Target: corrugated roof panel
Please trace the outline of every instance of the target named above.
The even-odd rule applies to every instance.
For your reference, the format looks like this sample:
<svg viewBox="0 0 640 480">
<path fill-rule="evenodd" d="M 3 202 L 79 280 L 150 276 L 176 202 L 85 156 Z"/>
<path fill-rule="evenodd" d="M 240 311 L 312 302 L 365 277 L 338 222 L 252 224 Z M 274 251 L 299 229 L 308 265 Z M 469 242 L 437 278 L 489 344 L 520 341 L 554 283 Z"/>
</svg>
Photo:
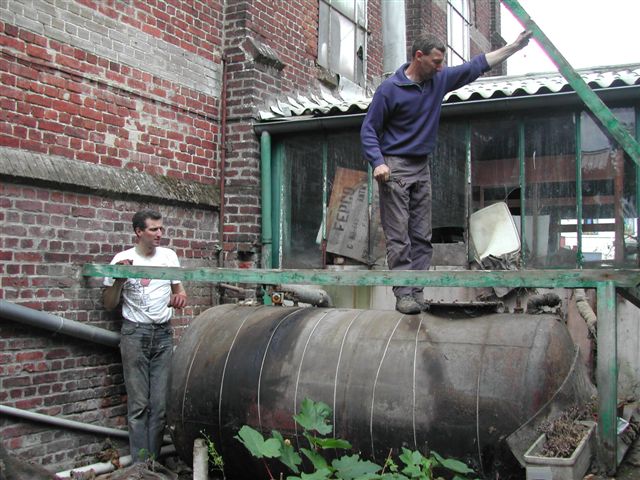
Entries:
<svg viewBox="0 0 640 480">
<path fill-rule="evenodd" d="M 558 72 L 550 72 L 513 76 L 491 77 L 481 78 L 466 86 L 449 93 L 444 99 L 444 103 L 457 103 L 472 100 L 521 96 L 532 96 L 573 90 L 564 77 Z M 299 117 L 338 115 L 348 113 L 362 113 L 368 108 L 371 98 L 359 97 L 351 89 L 345 92 L 344 98 L 338 98 L 324 90 L 307 97 L 300 95 L 295 98 L 287 95 L 286 100 L 278 100 L 276 105 L 270 107 L 270 111 L 259 111 L 261 121 L 293 119 Z M 576 70 L 590 87 L 594 89 L 622 86 L 640 85 L 640 64 L 609 66 Z"/>
</svg>

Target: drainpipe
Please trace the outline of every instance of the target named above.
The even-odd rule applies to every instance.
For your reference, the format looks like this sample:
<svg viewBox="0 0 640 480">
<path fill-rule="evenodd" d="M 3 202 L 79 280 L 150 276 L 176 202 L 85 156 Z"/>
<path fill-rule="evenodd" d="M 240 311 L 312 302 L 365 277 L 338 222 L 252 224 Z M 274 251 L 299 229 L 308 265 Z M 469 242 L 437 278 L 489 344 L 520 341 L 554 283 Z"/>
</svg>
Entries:
<svg viewBox="0 0 640 480">
<path fill-rule="evenodd" d="M 401 65 L 405 63 L 407 58 L 406 33 L 405 8 L 405 0 L 397 0 L 392 2 L 383 0 L 382 5 L 383 60 L 383 68 L 384 72 L 393 72 Z"/>
<path fill-rule="evenodd" d="M 224 267 L 225 255 L 224 245 L 225 207 L 225 194 L 226 172 L 226 125 L 227 121 L 226 108 L 227 82 L 227 62 L 224 54 L 221 58 L 222 66 L 222 81 L 220 97 L 220 188 L 219 224 L 220 255 L 218 262 L 218 267 Z"/>
<path fill-rule="evenodd" d="M 119 333 L 71 320 L 67 320 L 61 317 L 14 304 L 4 300 L 0 300 L 0 317 L 8 320 L 12 320 L 19 323 L 51 331 L 55 334 L 59 333 L 101 344 L 112 347 L 119 347 L 120 335 Z"/>
<path fill-rule="evenodd" d="M 45 423 L 61 427 L 67 428 L 114 437 L 128 439 L 129 435 L 127 430 L 122 430 L 85 423 L 63 418 L 32 412 L 4 405 L 0 405 L 0 414 L 5 415 L 9 415 L 27 420 Z"/>
<path fill-rule="evenodd" d="M 272 207 L 271 184 L 271 135 L 265 131 L 261 135 L 261 200 L 261 221 L 262 267 L 266 269 L 272 268 L 272 218 L 271 213 Z"/>
</svg>

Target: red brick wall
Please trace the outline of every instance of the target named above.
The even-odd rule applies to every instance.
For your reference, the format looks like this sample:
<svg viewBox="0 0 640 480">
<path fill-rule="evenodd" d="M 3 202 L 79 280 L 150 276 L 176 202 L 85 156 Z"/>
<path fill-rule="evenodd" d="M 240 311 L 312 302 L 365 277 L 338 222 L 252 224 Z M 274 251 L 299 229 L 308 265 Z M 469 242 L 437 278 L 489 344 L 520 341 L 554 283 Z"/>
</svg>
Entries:
<svg viewBox="0 0 640 480">
<path fill-rule="evenodd" d="M 166 175 L 207 183 L 212 182 L 217 174 L 218 111 L 216 99 L 154 77 L 144 72 L 89 55 L 81 50 L 0 22 L 0 38 L 5 47 L 0 58 L 0 74 L 2 78 L 0 145 L 66 157 L 89 162 L 137 170 L 157 175 Z"/>
<path fill-rule="evenodd" d="M 1 182 L 0 187 L 0 273 L 1 283 L 0 298 L 24 306 L 110 330 L 118 330 L 121 322 L 119 315 L 105 312 L 101 300 L 101 278 L 82 278 L 81 270 L 83 263 L 108 263 L 114 254 L 133 243 L 131 213 L 144 205 L 163 212 L 166 229 L 166 244 L 177 252 L 183 266 L 214 265 L 216 256 L 214 239 L 217 231 L 215 212 L 200 209 L 138 203 L 17 183 Z M 126 423 L 126 403 L 118 350 L 27 326 L 7 320 L 1 320 L 0 332 L 0 404 L 109 427 L 123 427 Z M 66 469 L 76 462 L 95 463 L 94 455 L 106 438 L 19 420 L 4 416 L 0 420 L 0 435 L 4 446 L 12 452 L 35 461 L 52 470 Z M 211 287 L 205 284 L 187 282 L 185 286 L 189 295 L 189 306 L 173 319 L 177 339 L 189 321 L 213 303 Z"/>
<path fill-rule="evenodd" d="M 0 21 L 0 148 L 3 156 L 15 155 L 14 161 L 23 161 L 16 152 L 35 152 L 54 161 L 65 159 L 207 184 L 219 182 L 220 128 L 220 79 L 215 76 L 220 67 L 223 19 L 222 2 L 122 2 L 60 1 L 53 13 L 40 1 L 20 8 L 13 0 L 2 4 L 17 22 Z M 184 266 L 217 266 L 218 219 L 216 209 L 193 205 L 167 204 L 160 194 L 158 199 L 91 192 L 35 180 L 3 177 L 0 183 L 0 298 L 69 319 L 113 330 L 119 329 L 120 319 L 102 308 L 100 279 L 81 277 L 83 263 L 107 263 L 117 251 L 132 245 L 131 215 L 140 207 L 149 206 L 163 212 L 169 246 L 176 250 Z M 5 405 L 111 427 L 126 425 L 126 407 L 119 351 L 3 320 L 0 324 L 0 402 Z M 77 463 L 92 463 L 105 438 L 2 416 L 0 432 L 4 447 L 53 471 L 66 469 Z M 186 284 L 191 304 L 173 320 L 177 339 L 191 318 L 215 303 L 209 284 Z M 210 72 L 211 78 L 189 78 L 198 72 Z M 137 43 L 143 55 L 133 53 Z M 73 17 L 81 9 L 82 17 Z M 97 25 L 92 32 L 87 25 Z"/>
<path fill-rule="evenodd" d="M 405 11 L 407 27 L 407 51 L 409 56 L 413 39 L 422 31 L 427 31 L 437 36 L 446 43 L 447 37 L 447 23 L 446 0 L 437 1 L 431 0 L 405 0 Z M 499 37 L 499 0 L 469 0 L 471 25 L 470 30 L 470 51 L 472 56 L 496 49 L 501 45 L 495 42 L 497 36 Z M 498 66 L 486 75 L 499 75 L 502 71 Z"/>
</svg>

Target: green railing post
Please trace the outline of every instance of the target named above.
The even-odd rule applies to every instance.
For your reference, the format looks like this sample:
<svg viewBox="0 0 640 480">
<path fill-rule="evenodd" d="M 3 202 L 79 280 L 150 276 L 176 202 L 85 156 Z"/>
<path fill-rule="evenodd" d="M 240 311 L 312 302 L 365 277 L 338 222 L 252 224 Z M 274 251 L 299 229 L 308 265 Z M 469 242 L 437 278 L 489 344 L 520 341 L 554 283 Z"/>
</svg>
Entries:
<svg viewBox="0 0 640 480">
<path fill-rule="evenodd" d="M 617 359 L 616 289 L 612 281 L 598 283 L 597 290 L 597 363 L 596 375 L 599 401 L 598 405 L 599 457 L 608 474 L 614 474 L 617 467 L 617 382 L 618 378 Z"/>
<path fill-rule="evenodd" d="M 575 112 L 576 140 L 576 150 L 575 154 L 576 168 L 576 224 L 577 245 L 576 260 L 578 268 L 582 268 L 584 264 L 584 258 L 582 250 L 583 216 L 583 203 L 582 180 L 582 162 L 581 129 L 581 112 Z"/>
<path fill-rule="evenodd" d="M 260 139 L 261 145 L 261 232 L 262 254 L 262 262 L 263 268 L 272 268 L 272 193 L 271 188 L 272 184 L 271 179 L 271 138 L 269 132 L 263 132 Z"/>
<path fill-rule="evenodd" d="M 525 136 L 525 125 L 523 120 L 518 121 L 518 149 L 519 171 L 520 201 L 520 234 L 521 248 L 520 255 L 523 269 L 526 265 L 527 260 L 526 255 L 527 246 L 526 237 L 526 194 L 527 190 L 526 181 L 526 159 Z"/>
</svg>

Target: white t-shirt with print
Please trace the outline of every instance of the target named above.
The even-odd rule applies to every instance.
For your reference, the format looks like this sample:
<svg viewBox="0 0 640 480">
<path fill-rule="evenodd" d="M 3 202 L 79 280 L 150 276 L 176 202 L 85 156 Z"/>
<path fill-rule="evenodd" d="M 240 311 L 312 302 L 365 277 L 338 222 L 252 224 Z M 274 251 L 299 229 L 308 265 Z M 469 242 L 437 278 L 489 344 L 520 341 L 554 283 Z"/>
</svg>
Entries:
<svg viewBox="0 0 640 480">
<path fill-rule="evenodd" d="M 124 318 L 130 321 L 149 324 L 150 323 L 160 324 L 169 321 L 173 312 L 173 308 L 169 306 L 171 291 L 171 285 L 182 283 L 177 280 L 128 278 L 122 288 L 122 314 Z M 154 255 L 150 257 L 140 256 L 134 247 L 119 253 L 115 255 L 111 262 L 112 265 L 122 260 L 130 260 L 134 266 L 155 266 L 176 267 L 180 266 L 176 253 L 171 249 L 163 247 L 156 247 Z M 115 278 L 105 277 L 103 284 L 108 287 L 114 284 Z"/>
</svg>

